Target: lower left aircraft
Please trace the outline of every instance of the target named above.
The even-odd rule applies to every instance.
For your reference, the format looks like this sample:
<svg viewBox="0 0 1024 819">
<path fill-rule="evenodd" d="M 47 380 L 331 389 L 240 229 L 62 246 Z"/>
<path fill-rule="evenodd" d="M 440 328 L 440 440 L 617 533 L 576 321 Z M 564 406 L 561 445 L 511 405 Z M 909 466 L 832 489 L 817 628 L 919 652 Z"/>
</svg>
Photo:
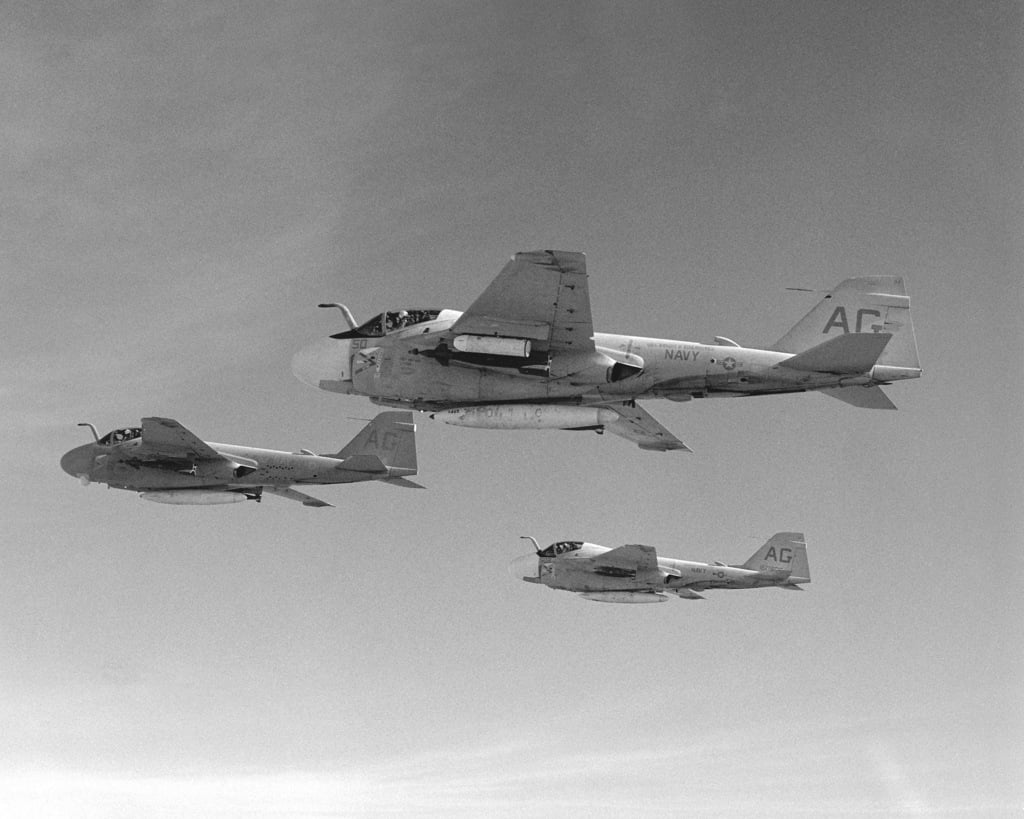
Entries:
<svg viewBox="0 0 1024 819">
<path fill-rule="evenodd" d="M 305 506 L 328 507 L 333 505 L 293 489 L 295 485 L 323 485 L 376 480 L 403 487 L 423 488 L 407 478 L 417 473 L 415 425 L 410 411 L 382 411 L 336 454 L 318 455 L 307 450 L 295 453 L 203 441 L 172 418 L 143 417 L 140 427 L 119 428 L 100 438 L 93 424 L 83 423 L 92 430 L 95 441 L 68 451 L 60 461 L 63 470 L 87 484 L 94 481 L 115 488 L 136 491 L 146 500 L 177 505 L 214 505 L 252 500 L 260 501 L 264 492 L 301 502 Z"/>
</svg>

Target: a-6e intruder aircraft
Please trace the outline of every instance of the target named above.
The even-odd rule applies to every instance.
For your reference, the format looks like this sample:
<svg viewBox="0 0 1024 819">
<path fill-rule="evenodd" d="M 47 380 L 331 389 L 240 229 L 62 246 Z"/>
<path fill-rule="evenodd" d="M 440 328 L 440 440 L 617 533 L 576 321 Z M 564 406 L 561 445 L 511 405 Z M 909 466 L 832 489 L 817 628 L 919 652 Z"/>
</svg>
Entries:
<svg viewBox="0 0 1024 819">
<path fill-rule="evenodd" d="M 699 592 L 711 589 L 736 589 L 774 587 L 791 590 L 801 590 L 800 584 L 810 583 L 810 576 L 803 532 L 782 532 L 774 535 L 745 563 L 736 567 L 717 562 L 711 564 L 659 557 L 653 547 L 642 545 L 627 545 L 612 549 L 581 541 L 563 541 L 554 543 L 542 550 L 533 537 L 524 537 L 533 543 L 536 554 L 519 556 L 509 565 L 512 576 L 554 589 L 572 591 L 589 600 L 614 603 L 651 603 L 667 601 L 669 594 L 686 599 L 704 599 Z"/>
<path fill-rule="evenodd" d="M 264 492 L 320 508 L 333 505 L 293 489 L 294 485 L 322 485 L 377 480 L 403 487 L 422 488 L 406 477 L 417 473 L 415 430 L 411 411 L 389 411 L 378 414 L 356 437 L 336 454 L 318 455 L 307 450 L 295 453 L 202 441 L 175 420 L 156 417 L 143 418 L 141 427 L 118 428 L 100 439 L 93 424 L 80 424 L 91 429 L 96 442 L 72 449 L 61 458 L 62 469 L 87 484 L 94 481 L 116 488 L 139 492 L 145 500 L 176 505 L 213 505 L 261 499 Z"/>
<path fill-rule="evenodd" d="M 713 344 L 600 333 L 593 329 L 584 254 L 564 251 L 533 251 L 516 255 L 465 313 L 448 309 L 411 309 L 383 312 L 359 326 L 344 304 L 321 304 L 341 309 L 349 328 L 300 350 L 293 358 L 293 372 L 304 382 L 327 391 L 368 396 L 373 403 L 432 412 L 432 417 L 453 425 L 501 429 L 589 429 L 614 432 L 649 450 L 689 449 L 636 403 L 637 399 L 662 398 L 677 401 L 716 396 L 747 396 L 816 390 L 862 408 L 895 409 L 879 386 L 920 376 L 921 372 L 904 279 L 885 275 L 845 279 L 785 335 L 767 349 L 747 348 L 721 336 Z"/>
</svg>

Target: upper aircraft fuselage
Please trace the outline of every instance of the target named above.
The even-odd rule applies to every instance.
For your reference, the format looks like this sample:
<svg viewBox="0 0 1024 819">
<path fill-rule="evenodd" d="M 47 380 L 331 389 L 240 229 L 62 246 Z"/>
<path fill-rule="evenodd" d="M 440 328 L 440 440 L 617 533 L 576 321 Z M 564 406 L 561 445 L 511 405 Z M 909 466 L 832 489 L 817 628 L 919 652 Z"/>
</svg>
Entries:
<svg viewBox="0 0 1024 819">
<path fill-rule="evenodd" d="M 651 450 L 687 450 L 684 444 L 636 404 L 634 400 L 659 397 L 682 402 L 697 397 L 769 394 L 825 389 L 835 397 L 861 408 L 895 408 L 878 386 L 921 374 L 904 280 L 889 275 L 845 279 L 770 349 L 745 348 L 726 338 L 716 338 L 714 344 L 596 332 L 592 324 L 585 256 L 564 250 L 517 253 L 466 311 L 428 309 L 400 310 L 380 314 L 357 327 L 348 309 L 341 306 L 350 328 L 300 350 L 293 358 L 293 371 L 300 380 L 326 391 L 366 396 L 376 403 L 430 411 L 445 423 L 490 428 L 560 428 L 608 430 Z"/>
<path fill-rule="evenodd" d="M 584 542 L 579 550 L 556 557 L 528 555 L 513 565 L 532 574 L 531 578 L 551 588 L 578 592 L 656 590 L 672 587 L 688 587 L 696 590 L 754 588 L 779 585 L 779 578 L 767 573 L 725 564 L 712 564 L 658 556 L 657 561 L 658 573 L 638 577 L 636 571 L 606 574 L 574 569 L 574 563 L 597 557 L 612 551 L 608 548 Z"/>
<path fill-rule="evenodd" d="M 810 582 L 810 573 L 803 533 L 798 532 L 781 532 L 774 535 L 745 563 L 738 566 L 661 557 L 653 547 L 635 544 L 610 549 L 583 541 L 560 541 L 540 550 L 534 540 L 535 553 L 514 558 L 509 568 L 514 577 L 554 589 L 575 592 L 596 601 L 627 603 L 660 602 L 666 593 L 689 599 L 700 599 L 700 592 L 712 589 L 746 589 L 776 586 L 791 589 Z"/>
<path fill-rule="evenodd" d="M 71 450 L 61 460 L 62 468 L 71 475 L 116 488 L 137 491 L 165 489 L 196 489 L 218 486 L 249 487 L 301 484 L 329 484 L 356 481 L 352 474 L 338 470 L 340 459 L 323 456 L 209 442 L 211 447 L 228 459 L 221 461 L 200 461 L 188 466 L 163 464 L 150 458 L 135 458 L 132 452 L 142 444 L 141 438 L 119 443 L 89 443 Z"/>
<path fill-rule="evenodd" d="M 172 418 L 144 417 L 139 427 L 121 427 L 100 438 L 90 423 L 96 441 L 70 450 L 61 458 L 61 468 L 86 483 L 97 482 L 116 488 L 140 492 L 145 500 L 182 505 L 232 503 L 250 499 L 259 500 L 265 490 L 309 506 L 331 505 L 293 489 L 295 485 L 332 484 L 382 480 L 402 486 L 417 486 L 406 477 L 416 474 L 415 426 L 410 412 L 389 411 L 380 413 L 335 455 L 318 455 L 306 450 L 297 453 L 245 446 L 205 442 Z"/>
<path fill-rule="evenodd" d="M 376 337 L 360 337 L 347 333 L 317 341 L 295 354 L 292 371 L 304 382 L 327 391 L 367 396 L 379 403 L 406 406 L 424 410 L 503 401 L 543 401 L 577 399 L 584 403 L 662 397 L 683 401 L 693 397 L 740 395 L 751 393 L 800 391 L 828 386 L 864 385 L 873 378 L 786 370 L 778 367 L 793 354 L 770 350 L 596 332 L 593 338 L 598 354 L 589 359 L 581 357 L 578 368 L 563 375 L 546 373 L 542 365 L 532 368 L 513 358 L 492 356 L 489 361 L 456 352 L 447 360 L 439 359 L 433 352 L 462 313 L 443 309 L 437 319 Z M 874 380 L 887 381 L 917 376 L 920 371 L 904 372 L 903 368 L 875 367 Z M 639 371 L 617 378 L 615 364 L 637 358 Z"/>
</svg>

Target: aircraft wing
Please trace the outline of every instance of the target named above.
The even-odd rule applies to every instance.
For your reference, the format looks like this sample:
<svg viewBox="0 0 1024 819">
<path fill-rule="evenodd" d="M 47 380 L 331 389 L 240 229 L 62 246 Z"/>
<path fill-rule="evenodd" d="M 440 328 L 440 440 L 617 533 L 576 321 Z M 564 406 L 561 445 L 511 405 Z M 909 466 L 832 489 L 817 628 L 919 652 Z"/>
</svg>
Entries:
<svg viewBox="0 0 1024 819">
<path fill-rule="evenodd" d="M 295 490 L 289 487 L 271 486 L 264 486 L 262 490 L 266 493 L 271 493 L 284 498 L 301 502 L 303 505 L 313 507 L 331 507 L 334 505 Z"/>
<path fill-rule="evenodd" d="M 424 488 L 423 486 L 400 475 L 389 475 L 389 468 L 378 456 L 367 453 L 359 453 L 344 460 L 336 469 L 345 472 L 350 472 L 363 476 L 356 480 L 381 480 L 386 483 L 409 488 Z M 411 474 L 415 474 L 414 470 Z"/>
<path fill-rule="evenodd" d="M 657 554 L 653 547 L 635 544 L 630 544 L 613 549 L 596 557 L 590 558 L 575 559 L 571 562 L 576 566 L 598 574 L 617 576 L 634 575 L 638 576 L 658 571 Z"/>
<path fill-rule="evenodd" d="M 605 424 L 605 430 L 637 443 L 641 449 L 658 451 L 681 450 L 687 452 L 693 451 L 665 428 L 647 412 L 638 406 L 626 404 L 610 404 L 602 406 L 615 412 L 620 417 L 609 424 Z"/>
<path fill-rule="evenodd" d="M 223 456 L 176 421 L 168 418 L 147 417 L 142 419 L 142 428 L 141 445 L 135 454 L 141 458 L 196 461 L 197 460 L 224 460 Z"/>
<path fill-rule="evenodd" d="M 453 338 L 460 334 L 491 335 L 531 339 L 533 348 L 540 351 L 587 352 L 594 350 L 593 329 L 584 253 L 563 251 L 533 251 L 517 253 L 485 290 L 450 328 L 449 335 Z"/>
</svg>

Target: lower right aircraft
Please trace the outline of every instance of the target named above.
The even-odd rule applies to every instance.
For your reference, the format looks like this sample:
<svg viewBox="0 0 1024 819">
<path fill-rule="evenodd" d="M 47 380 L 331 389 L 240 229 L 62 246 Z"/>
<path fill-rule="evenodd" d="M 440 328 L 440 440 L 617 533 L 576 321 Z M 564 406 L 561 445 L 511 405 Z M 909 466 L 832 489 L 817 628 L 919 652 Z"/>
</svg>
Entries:
<svg viewBox="0 0 1024 819">
<path fill-rule="evenodd" d="M 522 537 L 533 542 L 534 554 L 520 556 L 511 563 L 510 570 L 514 577 L 554 589 L 571 591 L 588 600 L 613 603 L 650 603 L 667 601 L 669 594 L 686 599 L 704 599 L 700 592 L 710 589 L 733 589 L 775 587 L 790 590 L 802 590 L 800 585 L 811 582 L 804 536 L 801 532 L 781 532 L 774 535 L 743 564 L 736 566 L 716 562 L 711 564 L 661 557 L 653 547 L 635 544 L 609 548 L 582 541 L 558 541 L 541 550 L 534 537 Z"/>
</svg>

